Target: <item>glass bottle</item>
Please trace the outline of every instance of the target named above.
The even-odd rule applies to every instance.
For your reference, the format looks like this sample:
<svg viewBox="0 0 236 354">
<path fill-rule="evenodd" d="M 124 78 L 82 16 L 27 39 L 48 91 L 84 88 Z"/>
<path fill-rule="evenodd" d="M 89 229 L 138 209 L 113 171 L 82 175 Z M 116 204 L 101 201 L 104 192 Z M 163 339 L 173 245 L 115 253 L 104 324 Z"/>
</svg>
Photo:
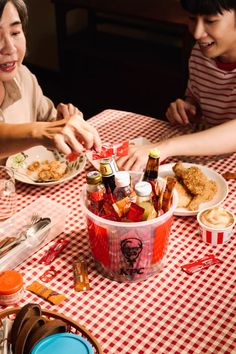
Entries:
<svg viewBox="0 0 236 354">
<path fill-rule="evenodd" d="M 132 199 L 134 198 L 133 191 L 130 184 L 130 177 L 129 172 L 125 171 L 118 171 L 115 176 L 115 184 L 116 186 L 113 192 L 113 194 L 115 198 L 117 201 L 120 200 L 124 199 L 126 197 L 131 197 L 132 201 L 136 201 Z"/>
<path fill-rule="evenodd" d="M 100 160 L 100 171 L 102 175 L 102 177 L 103 183 L 106 189 L 106 191 L 108 194 L 111 190 L 112 194 L 115 188 L 115 175 L 118 170 L 115 160 L 113 157 L 108 157 L 110 158 L 105 158 Z"/>
<path fill-rule="evenodd" d="M 143 178 L 143 181 L 156 181 L 158 177 L 159 164 L 160 152 L 158 149 L 153 149 L 151 150 L 150 150 L 148 159 L 145 170 Z"/>
<path fill-rule="evenodd" d="M 105 187 L 102 181 L 102 176 L 100 172 L 98 171 L 92 171 L 88 173 L 86 177 L 87 185 L 86 192 L 87 190 L 87 206 L 89 210 L 98 215 L 101 210 L 102 210 L 104 195 L 106 191 Z"/>
<path fill-rule="evenodd" d="M 148 219 L 149 215 L 153 213 L 154 206 L 153 205 L 151 198 L 152 191 L 152 187 L 150 183 L 145 181 L 141 181 L 143 182 L 138 182 L 135 186 L 135 191 L 137 195 L 136 204 L 145 209 L 145 211 L 142 218 L 142 221 L 144 221 Z"/>
</svg>

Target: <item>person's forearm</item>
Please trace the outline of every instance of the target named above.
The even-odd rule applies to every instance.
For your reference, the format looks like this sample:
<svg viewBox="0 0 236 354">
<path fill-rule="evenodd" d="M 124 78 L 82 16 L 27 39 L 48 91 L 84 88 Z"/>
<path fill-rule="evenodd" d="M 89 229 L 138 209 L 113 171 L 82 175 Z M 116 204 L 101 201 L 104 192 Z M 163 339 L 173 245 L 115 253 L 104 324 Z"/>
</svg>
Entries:
<svg viewBox="0 0 236 354">
<path fill-rule="evenodd" d="M 33 146 L 39 145 L 43 145 L 47 147 L 53 147 L 53 141 L 55 134 L 60 133 L 65 124 L 66 120 L 61 120 L 54 122 L 39 122 L 20 124 L 5 124 L 7 123 L 0 124 L 0 159 L 5 158 L 15 153 L 20 152 L 24 150 Z"/>
<path fill-rule="evenodd" d="M 0 157 L 3 158 L 7 157 L 11 154 L 16 153 L 33 146 L 37 144 L 37 139 L 33 136 L 32 123 L 24 124 L 6 124 L 4 123 L 0 125 Z"/>
<path fill-rule="evenodd" d="M 164 152 L 166 157 L 183 155 L 188 156 L 218 155 L 220 154 L 236 152 L 236 120 L 231 121 L 203 131 L 195 133 L 172 138 L 171 138 L 157 146 Z"/>
</svg>

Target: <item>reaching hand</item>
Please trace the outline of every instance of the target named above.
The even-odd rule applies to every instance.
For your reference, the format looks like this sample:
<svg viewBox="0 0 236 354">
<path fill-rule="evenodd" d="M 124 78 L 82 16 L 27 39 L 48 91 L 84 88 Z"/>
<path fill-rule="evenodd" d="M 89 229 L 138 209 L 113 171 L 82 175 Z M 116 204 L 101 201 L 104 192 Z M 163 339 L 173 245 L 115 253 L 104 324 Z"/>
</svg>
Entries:
<svg viewBox="0 0 236 354">
<path fill-rule="evenodd" d="M 83 113 L 76 107 L 72 104 L 71 103 L 67 104 L 60 103 L 57 107 L 57 120 L 63 119 L 65 118 L 69 118 L 74 115 L 77 114 L 81 115 L 81 117 L 83 117 Z"/>
<path fill-rule="evenodd" d="M 155 147 L 156 147 L 156 144 L 146 144 L 148 145 L 136 146 L 130 146 L 129 151 L 129 155 L 122 157 L 118 158 L 116 162 L 117 162 L 118 168 L 121 169 L 137 171 L 142 171 L 145 169 L 148 158 L 149 151 Z"/>
<path fill-rule="evenodd" d="M 192 103 L 188 101 L 185 101 L 181 99 L 177 99 L 176 101 L 172 102 L 167 110 L 166 115 L 167 119 L 173 124 L 178 124 L 185 125 L 189 124 L 190 120 L 196 116 L 197 111 L 196 106 Z"/>
<path fill-rule="evenodd" d="M 54 139 L 55 144 L 56 148 L 65 154 L 69 154 L 73 151 L 80 153 L 85 149 L 94 149 L 98 152 L 100 152 L 101 145 L 101 141 L 98 133 L 96 129 L 90 125 L 90 124 L 83 120 L 81 114 L 77 113 L 69 118 L 66 122 L 60 133 L 55 134 Z"/>
</svg>

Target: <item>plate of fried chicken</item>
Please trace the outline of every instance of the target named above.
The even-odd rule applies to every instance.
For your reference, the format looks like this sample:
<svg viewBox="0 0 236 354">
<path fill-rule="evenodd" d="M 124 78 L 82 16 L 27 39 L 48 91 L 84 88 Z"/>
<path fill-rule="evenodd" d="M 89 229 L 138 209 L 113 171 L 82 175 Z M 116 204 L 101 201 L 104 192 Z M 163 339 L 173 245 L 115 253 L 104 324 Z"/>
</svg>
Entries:
<svg viewBox="0 0 236 354">
<path fill-rule="evenodd" d="M 84 169 L 86 162 L 86 158 L 85 154 L 82 154 L 71 161 L 65 156 L 57 151 L 48 150 L 45 146 L 35 146 L 22 152 L 13 155 L 8 158 L 5 165 L 13 169 L 15 179 L 21 182 L 39 186 L 50 186 L 65 182 L 75 177 Z"/>
<path fill-rule="evenodd" d="M 159 176 L 164 178 L 168 176 L 176 176 L 176 185 L 175 187 L 178 193 L 178 204 L 174 214 L 181 216 L 187 216 L 196 215 L 200 210 L 220 204 L 226 197 L 228 193 L 228 187 L 224 178 L 217 172 L 205 166 L 196 164 L 186 163 L 180 162 L 161 165 L 159 169 Z"/>
</svg>

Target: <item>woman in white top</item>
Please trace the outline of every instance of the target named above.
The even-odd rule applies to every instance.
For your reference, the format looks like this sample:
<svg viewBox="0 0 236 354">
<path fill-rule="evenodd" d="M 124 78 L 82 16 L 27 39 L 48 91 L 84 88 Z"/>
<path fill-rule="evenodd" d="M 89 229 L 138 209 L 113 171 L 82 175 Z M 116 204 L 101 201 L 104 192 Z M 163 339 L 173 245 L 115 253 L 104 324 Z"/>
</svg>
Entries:
<svg viewBox="0 0 236 354">
<path fill-rule="evenodd" d="M 82 114 L 76 107 L 71 104 L 59 104 L 56 110 L 53 104 L 48 98 L 44 96 L 35 76 L 22 64 L 26 51 L 25 27 L 27 23 L 27 9 L 23 0 L 0 0 L 0 160 L 10 155 L 36 145 L 43 145 L 48 148 L 56 149 L 68 155 L 71 151 L 80 152 L 85 148 L 89 149 L 93 148 L 99 152 L 101 143 L 97 130 L 83 120 Z"/>
</svg>

